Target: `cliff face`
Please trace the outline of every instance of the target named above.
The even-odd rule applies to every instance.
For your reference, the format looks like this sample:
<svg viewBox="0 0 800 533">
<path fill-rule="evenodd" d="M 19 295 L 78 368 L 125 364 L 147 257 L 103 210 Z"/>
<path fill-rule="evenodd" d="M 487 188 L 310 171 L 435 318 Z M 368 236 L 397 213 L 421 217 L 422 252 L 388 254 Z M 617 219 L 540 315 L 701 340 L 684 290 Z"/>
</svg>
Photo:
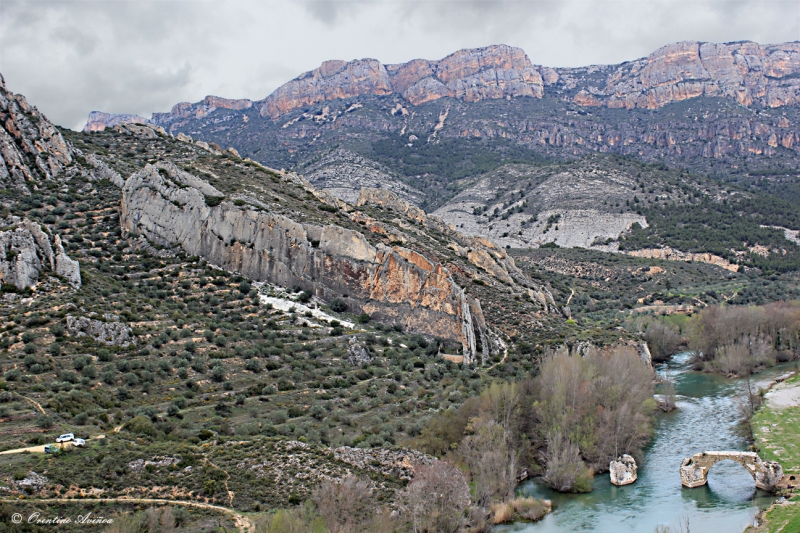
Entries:
<svg viewBox="0 0 800 533">
<path fill-rule="evenodd" d="M 0 232 L 0 281 L 4 284 L 12 285 L 19 289 L 23 289 L 33 286 L 39 281 L 42 271 L 48 268 L 51 272 L 64 277 L 73 288 L 81 288 L 80 263 L 70 258 L 65 252 L 59 235 L 52 236 L 44 231 L 41 226 L 29 220 L 11 217 L 5 220 L 0 219 L 0 223 L 8 229 Z"/>
<path fill-rule="evenodd" d="M 83 129 L 84 132 L 104 131 L 104 129 L 113 127 L 120 124 L 143 124 L 149 121 L 143 117 L 132 114 L 112 114 L 99 111 L 92 111 L 89 115 L 86 124 Z"/>
<path fill-rule="evenodd" d="M 671 103 L 701 96 L 720 96 L 730 98 L 745 106 L 781 107 L 800 103 L 800 80 L 796 76 L 800 70 L 800 43 L 786 43 L 778 45 L 761 45 L 751 42 L 720 44 L 688 41 L 668 45 L 654 52 L 648 57 L 609 70 L 602 86 L 587 85 L 573 98 L 576 103 L 587 106 L 605 106 L 613 108 L 638 108 L 655 109 Z M 568 69 L 560 72 L 565 83 L 579 83 Z"/>
<path fill-rule="evenodd" d="M 24 96 L 8 92 L 3 78 L 0 74 L 0 156 L 0 183 L 5 187 L 12 187 L 27 193 L 32 182 L 41 178 L 49 180 L 53 179 L 63 172 L 65 166 L 72 162 L 72 152 L 56 127 L 33 106 L 29 105 Z"/>
<path fill-rule="evenodd" d="M 476 356 L 476 332 L 484 323 L 479 304 L 470 297 L 455 283 L 446 267 L 415 252 L 398 246 L 371 245 L 362 233 L 333 225 L 321 226 L 298 223 L 284 216 L 224 201 L 215 207 L 207 206 L 206 197 L 223 196 L 221 192 L 202 180 L 180 170 L 169 162 L 148 166 L 128 179 L 123 190 L 121 221 L 124 231 L 130 234 L 142 234 L 152 241 L 167 245 L 180 245 L 188 254 L 201 256 L 210 262 L 256 280 L 263 280 L 285 286 L 299 285 L 321 298 L 345 297 L 353 310 L 362 310 L 383 321 L 402 324 L 408 329 L 461 342 L 468 359 Z"/>
<path fill-rule="evenodd" d="M 522 49 L 502 45 L 459 51 L 439 61 L 418 59 L 402 64 L 385 66 L 372 58 L 350 62 L 332 61 L 285 84 L 259 104 L 261 115 L 274 118 L 301 107 L 330 100 L 370 95 L 397 94 L 414 106 L 446 97 L 457 98 L 468 102 L 522 96 L 541 98 L 547 85 L 578 89 L 572 100 L 582 106 L 655 109 L 671 103 L 701 96 L 719 96 L 731 98 L 745 106 L 757 105 L 771 107 L 797 104 L 800 100 L 800 80 L 794 77 L 800 70 L 800 42 L 766 46 L 750 42 L 725 44 L 681 42 L 663 47 L 645 58 L 615 66 L 601 66 L 572 69 L 555 69 L 533 65 Z"/>
<path fill-rule="evenodd" d="M 253 104 L 252 100 L 244 99 L 228 99 L 210 95 L 204 98 L 201 102 L 194 103 L 184 102 L 176 104 L 169 113 L 153 113 L 152 118 L 149 122 L 160 126 L 167 127 L 174 123 L 184 123 L 189 119 L 199 119 L 204 118 L 218 109 L 241 110 L 249 109 Z"/>
<path fill-rule="evenodd" d="M 339 61 L 327 61 L 320 67 L 285 84 L 260 103 L 260 115 L 274 118 L 304 106 L 330 100 L 367 95 L 385 95 L 397 93 L 415 106 L 444 97 L 450 97 L 471 101 L 520 96 L 541 97 L 543 92 L 543 77 L 521 49 L 502 45 L 476 49 L 461 50 L 439 61 L 415 60 L 404 64 L 384 66 L 373 58 L 349 62 Z"/>
</svg>

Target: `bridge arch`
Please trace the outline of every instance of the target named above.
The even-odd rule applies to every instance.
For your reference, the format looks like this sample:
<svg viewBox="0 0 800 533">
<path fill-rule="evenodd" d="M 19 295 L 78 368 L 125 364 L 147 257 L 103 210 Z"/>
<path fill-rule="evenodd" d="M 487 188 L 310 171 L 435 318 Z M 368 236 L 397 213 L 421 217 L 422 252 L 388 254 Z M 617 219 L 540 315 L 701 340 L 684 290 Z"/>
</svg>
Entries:
<svg viewBox="0 0 800 533">
<path fill-rule="evenodd" d="M 732 460 L 742 465 L 751 475 L 755 481 L 756 487 L 768 491 L 773 491 L 783 476 L 781 464 L 771 461 L 764 461 L 754 452 L 724 451 L 706 451 L 694 455 L 683 460 L 680 467 L 680 473 L 682 485 L 689 488 L 699 487 L 707 484 L 708 471 L 718 462 L 726 460 Z"/>
</svg>

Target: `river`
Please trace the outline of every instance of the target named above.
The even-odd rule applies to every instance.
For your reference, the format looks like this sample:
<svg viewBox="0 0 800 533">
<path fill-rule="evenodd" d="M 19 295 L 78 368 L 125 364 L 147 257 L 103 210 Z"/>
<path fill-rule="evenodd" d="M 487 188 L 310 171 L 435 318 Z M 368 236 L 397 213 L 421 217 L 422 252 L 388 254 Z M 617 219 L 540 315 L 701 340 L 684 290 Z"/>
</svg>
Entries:
<svg viewBox="0 0 800 533">
<path fill-rule="evenodd" d="M 678 469 L 683 458 L 706 450 L 748 450 L 748 443 L 738 424 L 734 397 L 744 386 L 741 380 L 731 380 L 718 375 L 693 372 L 688 365 L 688 354 L 678 354 L 666 365 L 657 366 L 656 371 L 662 374 L 668 367 L 676 382 L 677 408 L 673 413 L 659 413 L 654 437 L 646 449 L 638 470 L 638 480 L 632 485 L 617 487 L 611 484 L 607 473 L 596 476 L 592 493 L 575 495 L 558 493 L 549 489 L 538 478 L 525 482 L 518 487 L 521 494 L 550 499 L 555 510 L 541 521 L 534 523 L 521 523 L 495 528 L 497 532 L 551 533 L 582 532 L 605 533 L 652 533 L 659 524 L 677 528 L 687 517 L 692 532 L 739 533 L 752 522 L 758 510 L 775 500 L 773 496 L 755 488 L 753 479 L 742 466 L 729 460 L 719 463 L 710 470 L 707 486 L 691 489 L 682 488 Z M 782 369 L 775 368 L 756 376 L 759 381 L 779 375 Z"/>
</svg>

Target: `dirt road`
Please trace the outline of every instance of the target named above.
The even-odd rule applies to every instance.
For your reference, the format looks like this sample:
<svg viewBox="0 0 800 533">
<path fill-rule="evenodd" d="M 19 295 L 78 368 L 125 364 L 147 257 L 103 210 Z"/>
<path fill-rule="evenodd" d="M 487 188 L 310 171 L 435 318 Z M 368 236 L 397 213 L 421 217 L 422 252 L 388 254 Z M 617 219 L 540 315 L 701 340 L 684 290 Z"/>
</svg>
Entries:
<svg viewBox="0 0 800 533">
<path fill-rule="evenodd" d="M 91 498 L 91 502 L 135 503 L 140 504 L 171 505 L 179 505 L 189 507 L 202 508 L 214 510 L 230 515 L 233 519 L 236 526 L 240 533 L 250 533 L 254 531 L 254 524 L 245 516 L 229 508 L 206 503 L 163 499 L 139 498 Z M 66 503 L 75 504 L 81 501 L 73 498 L 44 498 L 40 499 L 30 498 L 23 500 L 27 503 Z M 0 499 L 0 503 L 20 504 L 20 500 L 16 499 Z"/>
</svg>

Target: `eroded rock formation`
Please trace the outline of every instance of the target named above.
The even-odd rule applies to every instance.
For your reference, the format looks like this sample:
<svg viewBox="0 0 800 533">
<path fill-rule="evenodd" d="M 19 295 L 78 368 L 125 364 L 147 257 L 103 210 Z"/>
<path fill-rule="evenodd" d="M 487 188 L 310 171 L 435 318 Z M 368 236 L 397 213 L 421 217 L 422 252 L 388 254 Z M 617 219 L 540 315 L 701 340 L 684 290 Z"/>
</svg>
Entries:
<svg viewBox="0 0 800 533">
<path fill-rule="evenodd" d="M 39 225 L 25 218 L 10 217 L 5 220 L 0 219 L 0 223 L 9 229 L 0 232 L 0 281 L 5 284 L 15 285 L 19 290 L 34 286 L 40 279 L 42 271 L 48 269 L 53 273 L 63 277 L 75 288 L 81 288 L 80 264 L 67 256 L 59 235 L 52 236 Z"/>
<path fill-rule="evenodd" d="M 48 180 L 56 178 L 72 160 L 72 151 L 56 127 L 35 107 L 28 104 L 24 96 L 7 91 L 4 79 L 0 73 L 0 151 L 0 186 L 15 188 L 26 193 L 30 192 L 31 182 L 41 177 Z"/>
<path fill-rule="evenodd" d="M 84 132 L 104 131 L 104 129 L 113 127 L 120 124 L 141 124 L 149 122 L 146 118 L 132 114 L 114 114 L 97 111 L 91 111 L 87 119 L 87 122 L 83 129 Z"/>
<path fill-rule="evenodd" d="M 800 70 L 800 43 L 787 43 L 776 45 L 762 45 L 752 42 L 742 42 L 721 44 L 687 41 L 670 44 L 659 49 L 646 58 L 620 65 L 608 72 L 603 87 L 588 86 L 575 96 L 574 101 L 583 106 L 605 106 L 615 108 L 658 108 L 670 103 L 700 96 L 720 96 L 734 99 L 737 103 L 747 106 L 755 104 L 768 107 L 778 107 L 800 103 L 800 81 L 795 77 Z M 567 83 L 572 81 L 567 68 L 559 72 Z"/>
<path fill-rule="evenodd" d="M 372 245 L 362 233 L 334 225 L 320 226 L 298 223 L 284 216 L 249 206 L 238 206 L 226 200 L 213 207 L 206 204 L 206 197 L 223 197 L 223 193 L 204 181 L 181 170 L 171 163 L 156 163 L 131 176 L 123 189 L 121 224 L 126 234 L 139 234 L 163 245 L 178 245 L 189 254 L 203 257 L 212 263 L 259 281 L 267 281 L 284 286 L 298 285 L 324 299 L 347 296 L 351 310 L 367 313 L 384 322 L 403 324 L 409 330 L 458 341 L 462 344 L 467 362 L 476 356 L 476 331 L 483 323 L 479 304 L 454 282 L 447 267 L 401 246 Z"/>
<path fill-rule="evenodd" d="M 136 340 L 129 325 L 119 322 L 119 317 L 112 315 L 105 315 L 104 320 L 100 320 L 93 318 L 74 316 L 67 316 L 67 329 L 70 335 L 74 337 L 90 336 L 99 342 L 111 346 L 117 346 L 126 347 L 132 344 L 136 344 Z"/>
</svg>

